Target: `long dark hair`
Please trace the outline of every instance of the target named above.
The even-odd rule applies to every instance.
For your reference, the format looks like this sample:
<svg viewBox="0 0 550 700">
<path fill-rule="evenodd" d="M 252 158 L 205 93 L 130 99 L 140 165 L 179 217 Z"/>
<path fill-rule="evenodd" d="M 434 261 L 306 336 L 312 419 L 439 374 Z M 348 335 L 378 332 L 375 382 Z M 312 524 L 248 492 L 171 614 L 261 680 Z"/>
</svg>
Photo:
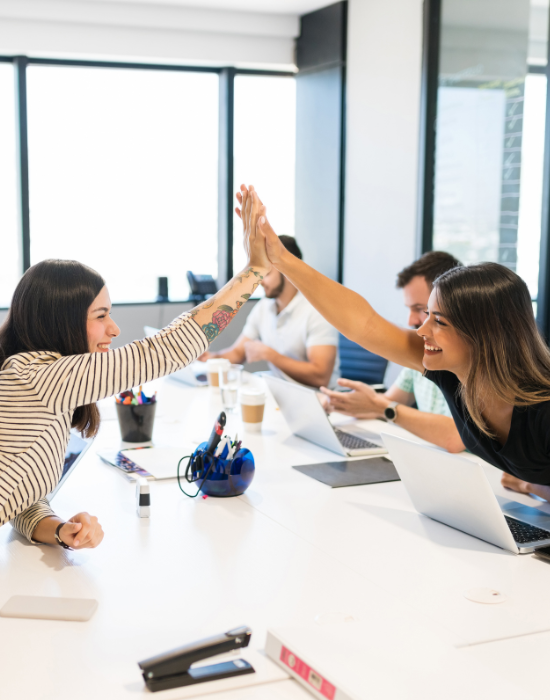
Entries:
<svg viewBox="0 0 550 700">
<path fill-rule="evenodd" d="M 490 392 L 510 404 L 517 406 L 527 406 L 550 400 L 550 353 L 536 325 L 530 295 L 526 284 L 516 273 L 498 263 L 483 263 L 449 270 L 435 280 L 434 285 L 441 309 L 449 322 L 459 333 L 469 346 L 471 354 L 471 362 L 468 374 L 461 388 L 462 399 L 473 421 L 483 433 L 493 436 L 482 416 L 484 405 L 483 396 Z"/>
<path fill-rule="evenodd" d="M 105 284 L 103 278 L 92 269 L 76 261 L 68 260 L 46 260 L 33 266 L 26 271 L 15 290 L 7 318 L 0 329 L 0 368 L 10 356 L 23 352 L 38 351 L 56 352 L 64 356 L 88 353 L 87 322 L 88 309 Z M 100 421 L 99 412 L 95 403 L 76 408 L 71 425 L 89 437 L 94 436 L 98 430 Z"/>
</svg>

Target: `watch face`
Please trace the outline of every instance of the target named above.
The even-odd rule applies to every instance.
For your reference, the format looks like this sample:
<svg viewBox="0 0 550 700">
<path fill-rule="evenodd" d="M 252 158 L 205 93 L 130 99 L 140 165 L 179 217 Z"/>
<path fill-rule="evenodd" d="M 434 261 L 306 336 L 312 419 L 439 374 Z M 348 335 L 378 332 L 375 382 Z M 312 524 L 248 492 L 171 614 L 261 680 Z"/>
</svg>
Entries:
<svg viewBox="0 0 550 700">
<path fill-rule="evenodd" d="M 396 416 L 396 411 L 393 407 L 389 407 L 385 409 L 385 415 L 388 420 L 394 420 Z"/>
</svg>

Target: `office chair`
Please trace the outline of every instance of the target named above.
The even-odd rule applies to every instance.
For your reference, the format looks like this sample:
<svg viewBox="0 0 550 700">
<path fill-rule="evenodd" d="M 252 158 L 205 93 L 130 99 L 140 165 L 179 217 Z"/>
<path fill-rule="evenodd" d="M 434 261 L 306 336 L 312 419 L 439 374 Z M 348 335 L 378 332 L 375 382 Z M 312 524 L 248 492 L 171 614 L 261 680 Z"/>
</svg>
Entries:
<svg viewBox="0 0 550 700">
<path fill-rule="evenodd" d="M 340 371 L 342 377 L 348 379 L 364 382 L 371 385 L 376 385 L 376 390 L 382 390 L 386 368 L 388 363 L 387 360 L 363 348 L 340 334 L 339 341 Z"/>
</svg>

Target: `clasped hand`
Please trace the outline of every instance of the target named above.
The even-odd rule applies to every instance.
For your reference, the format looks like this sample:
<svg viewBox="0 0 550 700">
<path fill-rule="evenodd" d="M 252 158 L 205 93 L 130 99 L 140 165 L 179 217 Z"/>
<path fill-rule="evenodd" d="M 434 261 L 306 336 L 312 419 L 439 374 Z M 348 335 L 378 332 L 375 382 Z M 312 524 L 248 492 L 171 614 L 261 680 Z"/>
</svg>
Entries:
<svg viewBox="0 0 550 700">
<path fill-rule="evenodd" d="M 81 512 L 74 516 L 61 527 L 59 534 L 62 541 L 70 547 L 74 549 L 93 548 L 97 547 L 103 539 L 104 535 L 102 527 L 98 521 L 97 517 L 85 512 Z"/>
<path fill-rule="evenodd" d="M 247 362 L 250 363 L 262 361 L 269 361 L 269 356 L 271 348 L 260 341 L 249 341 L 244 344 L 244 348 Z"/>
</svg>

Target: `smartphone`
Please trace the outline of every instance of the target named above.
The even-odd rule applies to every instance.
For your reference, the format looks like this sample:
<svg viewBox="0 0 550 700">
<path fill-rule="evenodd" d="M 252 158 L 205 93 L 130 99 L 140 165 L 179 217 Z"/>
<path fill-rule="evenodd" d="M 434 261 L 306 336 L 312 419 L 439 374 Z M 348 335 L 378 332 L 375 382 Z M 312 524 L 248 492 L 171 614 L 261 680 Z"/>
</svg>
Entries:
<svg viewBox="0 0 550 700">
<path fill-rule="evenodd" d="M 550 546 L 541 548 L 535 550 L 534 554 L 540 558 L 550 562 Z"/>
<path fill-rule="evenodd" d="M 32 596 L 20 596 L 12 596 L 0 610 L 0 616 L 5 617 L 73 621 L 86 621 L 90 619 L 98 607 L 98 600 L 90 599 Z"/>
</svg>

